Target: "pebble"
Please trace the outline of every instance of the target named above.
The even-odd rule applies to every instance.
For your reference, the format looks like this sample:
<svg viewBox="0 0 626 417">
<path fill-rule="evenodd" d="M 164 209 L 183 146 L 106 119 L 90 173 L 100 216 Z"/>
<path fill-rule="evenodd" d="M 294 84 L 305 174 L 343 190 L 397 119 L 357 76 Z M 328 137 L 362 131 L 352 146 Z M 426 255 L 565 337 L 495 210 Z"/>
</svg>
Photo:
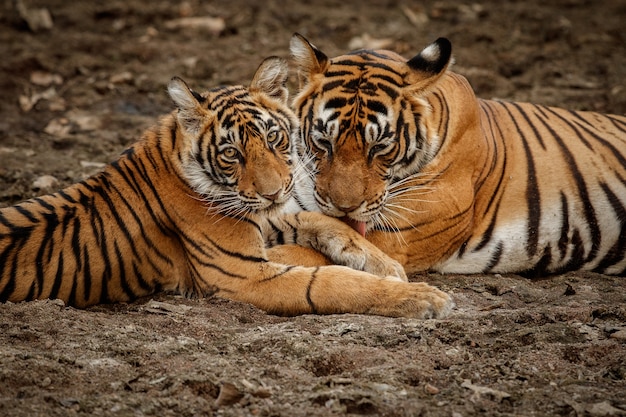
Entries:
<svg viewBox="0 0 626 417">
<path fill-rule="evenodd" d="M 61 85 L 63 83 L 63 79 L 61 75 L 55 73 L 51 73 L 43 71 L 33 71 L 30 75 L 30 82 L 34 84 L 39 86 L 48 87 L 53 84 L 57 85 Z"/>
<path fill-rule="evenodd" d="M 588 411 L 590 415 L 595 416 L 611 416 L 624 415 L 626 411 L 613 407 L 607 400 L 602 402 L 593 404 Z"/>
<path fill-rule="evenodd" d="M 215 403 L 218 406 L 225 406 L 232 405 L 238 402 L 242 399 L 244 395 L 234 384 L 230 383 L 223 383 L 220 388 L 220 391 Z"/>
<path fill-rule="evenodd" d="M 224 31 L 226 27 L 224 19 L 220 17 L 201 16 L 199 17 L 187 17 L 170 20 L 165 23 L 165 27 L 168 29 L 190 29 L 201 30 L 217 35 Z"/>
<path fill-rule="evenodd" d="M 59 187 L 59 181 L 56 177 L 49 175 L 44 175 L 35 179 L 30 187 L 34 190 L 39 190 L 50 191 Z"/>
<path fill-rule="evenodd" d="M 434 395 L 438 394 L 440 391 L 440 389 L 435 386 L 428 383 L 424 386 L 424 388 L 425 392 L 429 394 Z"/>
<path fill-rule="evenodd" d="M 54 119 L 49 122 L 44 129 L 44 132 L 52 136 L 59 137 L 63 137 L 68 135 L 71 130 L 71 126 L 68 119 L 64 118 Z"/>
<path fill-rule="evenodd" d="M 610 337 L 611 338 L 616 339 L 622 341 L 626 341 L 626 329 L 622 329 L 611 334 Z"/>
</svg>

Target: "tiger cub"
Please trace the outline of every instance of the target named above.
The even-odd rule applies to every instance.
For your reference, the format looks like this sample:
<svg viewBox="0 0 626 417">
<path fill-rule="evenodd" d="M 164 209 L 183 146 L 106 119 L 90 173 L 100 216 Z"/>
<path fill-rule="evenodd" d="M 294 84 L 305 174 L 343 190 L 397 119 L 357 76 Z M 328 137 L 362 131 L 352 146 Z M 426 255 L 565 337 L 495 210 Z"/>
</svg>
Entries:
<svg viewBox="0 0 626 417">
<path fill-rule="evenodd" d="M 444 316 L 453 304 L 448 295 L 429 285 L 408 283 L 401 267 L 340 221 L 315 213 L 281 214 L 281 208 L 289 202 L 294 185 L 302 175 L 289 138 L 298 124 L 287 104 L 287 63 L 280 58 L 269 58 L 260 65 L 248 89 L 242 86 L 217 87 L 202 95 L 190 90 L 182 80 L 174 77 L 167 88 L 178 110 L 161 118 L 159 123 L 99 174 L 51 195 L 35 198 L 0 211 L 0 302 L 55 298 L 81 308 L 98 303 L 124 302 L 162 290 L 175 291 L 188 296 L 217 296 L 248 302 L 273 314 L 288 315 L 307 313 L 360 313 L 424 318 Z M 306 248 L 318 249 L 334 262 L 348 266 L 302 267 L 317 255 Z M 277 258 L 289 261 L 284 264 L 269 261 L 273 249 L 266 249 L 267 242 L 302 245 L 281 247 Z"/>
<path fill-rule="evenodd" d="M 409 60 L 387 50 L 359 50 L 331 59 L 297 33 L 291 39 L 291 51 L 302 84 L 293 106 L 300 121 L 301 153 L 309 153 L 315 182 L 300 190 L 302 205 L 344 220 L 404 266 L 408 273 L 430 270 L 451 273 L 516 273 L 533 276 L 580 269 L 623 275 L 626 269 L 626 116 L 567 110 L 533 104 L 477 99 L 465 78 L 448 70 L 451 60 L 451 43 L 442 37 Z"/>
</svg>

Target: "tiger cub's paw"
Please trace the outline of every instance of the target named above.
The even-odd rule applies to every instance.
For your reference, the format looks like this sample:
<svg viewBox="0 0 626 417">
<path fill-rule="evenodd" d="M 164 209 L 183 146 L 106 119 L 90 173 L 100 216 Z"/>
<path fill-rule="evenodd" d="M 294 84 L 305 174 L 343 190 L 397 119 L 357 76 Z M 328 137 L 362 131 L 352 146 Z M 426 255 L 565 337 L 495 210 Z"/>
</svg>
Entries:
<svg viewBox="0 0 626 417">
<path fill-rule="evenodd" d="M 395 291 L 387 292 L 388 297 L 384 306 L 382 303 L 371 313 L 382 315 L 396 317 L 406 317 L 423 319 L 438 318 L 445 318 L 455 306 L 451 296 L 435 287 L 425 283 L 393 283 L 399 286 Z"/>
</svg>

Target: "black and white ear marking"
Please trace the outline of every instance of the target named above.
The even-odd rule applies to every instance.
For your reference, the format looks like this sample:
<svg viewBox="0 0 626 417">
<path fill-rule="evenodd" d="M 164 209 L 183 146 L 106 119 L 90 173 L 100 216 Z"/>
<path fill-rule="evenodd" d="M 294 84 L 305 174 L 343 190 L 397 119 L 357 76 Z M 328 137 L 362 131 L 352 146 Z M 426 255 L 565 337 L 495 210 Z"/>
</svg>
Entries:
<svg viewBox="0 0 626 417">
<path fill-rule="evenodd" d="M 288 90 L 286 86 L 289 71 L 287 62 L 283 59 L 278 57 L 268 57 L 260 65 L 257 70 L 250 85 L 250 91 L 260 91 L 286 104 L 288 99 Z"/>
<path fill-rule="evenodd" d="M 445 38 L 438 38 L 436 41 L 426 47 L 417 55 L 407 62 L 408 66 L 413 70 L 423 72 L 429 74 L 439 74 L 447 67 L 450 62 L 452 51 L 452 46 L 450 41 Z"/>
<path fill-rule="evenodd" d="M 199 132 L 204 113 L 201 104 L 206 99 L 190 89 L 186 83 L 180 77 L 173 77 L 168 84 L 168 92 L 178 109 L 178 121 L 182 128 L 193 134 Z"/>
</svg>

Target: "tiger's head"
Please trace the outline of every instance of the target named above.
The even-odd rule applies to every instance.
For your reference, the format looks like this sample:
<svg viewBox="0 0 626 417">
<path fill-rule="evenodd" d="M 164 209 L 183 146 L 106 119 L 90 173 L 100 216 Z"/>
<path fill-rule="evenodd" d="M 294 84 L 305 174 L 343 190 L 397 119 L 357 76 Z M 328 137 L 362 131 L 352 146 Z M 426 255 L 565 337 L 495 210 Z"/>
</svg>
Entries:
<svg viewBox="0 0 626 417">
<path fill-rule="evenodd" d="M 168 85 L 168 92 L 178 108 L 176 118 L 180 134 L 178 164 L 184 178 L 193 190 L 211 207 L 221 213 L 237 217 L 254 212 L 271 212 L 283 206 L 290 198 L 298 170 L 297 159 L 292 151 L 291 135 L 298 123 L 288 105 L 288 92 L 285 86 L 288 75 L 288 66 L 285 60 L 272 57 L 265 60 L 258 68 L 249 87 L 239 86 L 217 87 L 201 95 L 191 90 L 182 79 L 174 77 Z"/>
<path fill-rule="evenodd" d="M 331 59 L 300 35 L 295 33 L 290 42 L 291 54 L 300 77 L 300 91 L 293 103 L 300 125 L 299 132 L 300 152 L 309 152 L 310 170 L 314 176 L 313 199 L 321 211 L 330 216 L 341 217 L 364 235 L 367 228 L 394 226 L 396 218 L 403 215 L 397 208 L 408 198 L 408 184 L 434 156 L 439 146 L 438 127 L 428 123 L 431 112 L 430 104 L 422 98 L 442 77 L 451 61 L 451 43 L 446 39 L 440 38 L 408 61 L 394 52 L 383 50 L 361 50 Z"/>
</svg>

